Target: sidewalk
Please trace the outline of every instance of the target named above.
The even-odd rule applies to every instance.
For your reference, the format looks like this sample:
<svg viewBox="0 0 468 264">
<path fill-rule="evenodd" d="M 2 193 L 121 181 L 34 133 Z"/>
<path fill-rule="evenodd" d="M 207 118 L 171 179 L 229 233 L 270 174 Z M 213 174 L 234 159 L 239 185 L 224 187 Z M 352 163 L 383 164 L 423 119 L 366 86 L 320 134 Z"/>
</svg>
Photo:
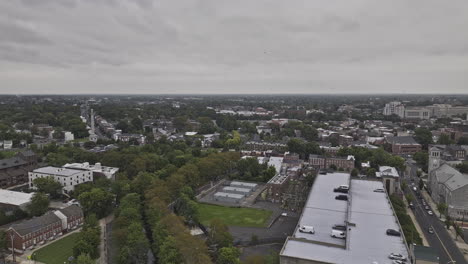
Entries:
<svg viewBox="0 0 468 264">
<path fill-rule="evenodd" d="M 449 230 L 447 230 L 449 234 L 453 240 L 464 256 L 466 261 L 468 261 L 468 244 L 464 242 L 462 238 L 458 236 L 458 238 L 456 238 L 456 234 L 454 228 L 452 227 L 451 226 Z M 440 216 L 440 212 L 438 211 L 436 203 L 434 202 L 428 193 L 425 190 L 421 191 L 421 192 L 424 198 L 430 206 L 432 209 L 435 215 L 440 221 L 445 222 L 446 218 L 442 215 L 441 219 Z"/>
<path fill-rule="evenodd" d="M 421 228 L 412 210 L 410 209 L 406 199 L 403 199 L 404 202 L 406 207 L 407 214 L 409 215 L 413 222 L 415 226 L 415 227 L 419 234 L 422 240 L 423 245 L 425 246 L 429 246 L 429 244 L 426 238 L 426 234 Z"/>
<path fill-rule="evenodd" d="M 99 264 L 107 264 L 108 262 L 107 241 L 109 234 L 107 234 L 107 224 L 113 221 L 114 219 L 114 214 L 113 214 L 99 220 L 99 224 L 101 231 L 100 238 L 101 236 L 101 241 L 99 246 L 100 256 L 99 260 Z"/>
</svg>

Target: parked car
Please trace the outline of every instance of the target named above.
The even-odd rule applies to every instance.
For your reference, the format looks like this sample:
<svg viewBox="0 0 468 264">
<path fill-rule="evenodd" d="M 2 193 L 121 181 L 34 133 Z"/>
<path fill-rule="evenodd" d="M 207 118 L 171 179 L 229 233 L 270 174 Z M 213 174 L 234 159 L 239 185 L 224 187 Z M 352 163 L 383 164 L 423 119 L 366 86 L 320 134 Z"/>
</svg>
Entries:
<svg viewBox="0 0 468 264">
<path fill-rule="evenodd" d="M 337 200 L 342 200 L 347 201 L 348 200 L 348 196 L 346 195 L 338 195 L 334 198 Z"/>
<path fill-rule="evenodd" d="M 337 230 L 346 231 L 346 227 L 345 225 L 341 225 L 337 224 L 333 226 L 332 229 Z"/>
<path fill-rule="evenodd" d="M 387 229 L 386 232 L 387 235 L 394 236 L 401 236 L 401 233 L 399 231 L 392 229 Z"/>
<path fill-rule="evenodd" d="M 428 233 L 433 234 L 434 232 L 434 231 L 433 227 L 429 227 L 428 229 Z"/>
<path fill-rule="evenodd" d="M 417 187 L 414 186 L 413 189 L 414 192 L 417 192 Z"/>
<path fill-rule="evenodd" d="M 432 216 L 433 214 L 433 213 L 430 209 L 427 213 Z"/>
<path fill-rule="evenodd" d="M 331 235 L 332 237 L 337 238 L 346 238 L 346 235 L 344 231 L 336 230 L 332 230 Z"/>
<path fill-rule="evenodd" d="M 430 210 L 430 207 L 426 205 L 424 208 L 426 209 L 424 210 Z"/>
<path fill-rule="evenodd" d="M 334 192 L 347 193 L 348 193 L 348 189 L 334 188 Z"/>
<path fill-rule="evenodd" d="M 405 264 L 406 262 L 402 260 L 393 260 L 392 263 L 395 264 Z"/>
<path fill-rule="evenodd" d="M 374 192 L 384 193 L 385 192 L 384 189 L 380 188 L 376 189 L 375 188 Z"/>
<path fill-rule="evenodd" d="M 395 260 L 406 261 L 406 256 L 405 258 L 402 254 L 396 253 L 391 253 L 389 256 L 390 259 Z"/>
<path fill-rule="evenodd" d="M 300 232 L 314 234 L 315 232 L 314 227 L 312 226 L 301 226 L 299 229 Z"/>
<path fill-rule="evenodd" d="M 288 216 L 286 212 L 284 212 L 280 214 L 282 215 L 280 216 L 287 217 Z"/>
<path fill-rule="evenodd" d="M 410 208 L 414 208 L 414 206 L 413 202 L 410 202 L 409 205 Z"/>
</svg>

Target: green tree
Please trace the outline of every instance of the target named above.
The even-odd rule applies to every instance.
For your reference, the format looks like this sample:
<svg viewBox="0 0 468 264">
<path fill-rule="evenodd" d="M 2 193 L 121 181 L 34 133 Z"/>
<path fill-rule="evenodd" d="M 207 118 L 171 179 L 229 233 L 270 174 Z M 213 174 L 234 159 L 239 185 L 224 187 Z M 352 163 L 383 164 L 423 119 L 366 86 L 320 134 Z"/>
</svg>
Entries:
<svg viewBox="0 0 468 264">
<path fill-rule="evenodd" d="M 220 249 L 219 249 L 216 263 L 219 264 L 240 264 L 240 258 L 239 260 L 240 252 L 238 248 L 230 246 L 232 247 L 224 247 Z"/>
<path fill-rule="evenodd" d="M 413 156 L 413 158 L 422 169 L 426 172 L 427 172 L 428 168 L 428 163 L 429 157 L 427 152 L 416 152 Z"/>
<path fill-rule="evenodd" d="M 428 145 L 433 143 L 432 136 L 432 134 L 430 130 L 425 128 L 416 128 L 415 131 L 415 140 L 423 146 L 424 147 L 422 148 L 427 150 L 428 146 Z"/>
<path fill-rule="evenodd" d="M 60 196 L 60 194 L 62 187 L 60 183 L 56 181 L 53 177 L 40 177 L 42 178 L 37 178 L 33 180 L 33 184 L 37 189 L 40 192 L 49 194 L 51 197 L 56 198 Z"/>
<path fill-rule="evenodd" d="M 447 204 L 443 203 L 438 203 L 437 205 L 437 209 L 440 213 L 439 219 L 440 217 L 441 219 L 442 215 L 445 215 L 448 208 Z"/>
<path fill-rule="evenodd" d="M 451 139 L 449 135 L 445 134 L 441 134 L 437 142 L 437 144 L 448 145 L 456 143 Z"/>
<path fill-rule="evenodd" d="M 468 145 L 468 136 L 463 136 L 465 137 L 460 137 L 457 143 L 457 144 L 462 145 Z"/>
<path fill-rule="evenodd" d="M 463 163 L 456 165 L 456 168 L 462 173 L 468 173 L 468 162 L 463 162 Z"/>
<path fill-rule="evenodd" d="M 419 181 L 419 186 L 418 186 L 420 190 L 423 190 L 424 186 L 424 182 L 421 178 Z"/>
<path fill-rule="evenodd" d="M 0 259 L 2 259 L 4 263 L 5 261 L 5 259 L 8 254 L 7 236 L 7 234 L 4 229 L 0 230 Z"/>
<path fill-rule="evenodd" d="M 214 244 L 218 246 L 218 248 L 224 247 L 228 247 L 232 246 L 233 242 L 233 238 L 231 234 L 230 234 L 227 226 L 221 219 L 217 218 L 216 218 L 212 220 L 211 219 L 209 237 L 211 244 Z"/>
<path fill-rule="evenodd" d="M 177 248 L 175 238 L 169 235 L 161 245 L 159 249 L 158 259 L 158 263 L 163 264 L 171 264 L 182 263 L 182 257 Z"/>
<path fill-rule="evenodd" d="M 359 173 L 358 169 L 354 168 L 351 172 L 351 176 L 353 177 L 357 177 Z"/>
<path fill-rule="evenodd" d="M 77 261 L 76 263 L 79 264 L 94 264 L 97 262 L 93 260 L 89 255 L 90 254 L 82 254 L 78 256 Z"/>
<path fill-rule="evenodd" d="M 99 188 L 93 188 L 91 191 L 83 193 L 79 195 L 78 199 L 86 215 L 92 213 L 100 218 L 106 216 L 113 208 L 112 204 L 114 199 L 112 194 L 103 190 Z"/>
<path fill-rule="evenodd" d="M 43 214 L 48 210 L 49 204 L 49 199 L 47 195 L 43 193 L 39 192 L 36 192 L 31 199 L 31 203 L 27 206 L 28 213 L 32 216 L 39 216 Z"/>
</svg>

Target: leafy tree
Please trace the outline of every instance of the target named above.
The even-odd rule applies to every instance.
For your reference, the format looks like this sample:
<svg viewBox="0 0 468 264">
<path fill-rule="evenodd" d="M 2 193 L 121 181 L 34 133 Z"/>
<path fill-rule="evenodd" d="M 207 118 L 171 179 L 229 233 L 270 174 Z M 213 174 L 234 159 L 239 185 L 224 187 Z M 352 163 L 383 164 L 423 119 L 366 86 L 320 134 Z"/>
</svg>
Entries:
<svg viewBox="0 0 468 264">
<path fill-rule="evenodd" d="M 440 212 L 440 216 L 439 216 L 441 219 L 442 215 L 445 215 L 447 211 L 448 207 L 447 204 L 443 203 L 438 203 L 437 206 L 438 211 Z"/>
<path fill-rule="evenodd" d="M 27 206 L 28 213 L 32 216 L 39 216 L 43 214 L 48 210 L 49 204 L 49 199 L 47 195 L 43 193 L 39 192 L 36 192 L 31 199 L 31 203 Z"/>
<path fill-rule="evenodd" d="M 358 169 L 354 168 L 351 172 L 351 176 L 353 177 L 357 177 L 359 173 Z"/>
<path fill-rule="evenodd" d="M 366 172 L 366 175 L 369 177 L 375 177 L 376 175 L 376 169 L 372 168 L 368 168 Z"/>
<path fill-rule="evenodd" d="M 463 163 L 456 165 L 456 168 L 462 173 L 468 173 L 468 162 L 463 162 Z"/>
<path fill-rule="evenodd" d="M 427 150 L 428 146 L 428 145 L 433 143 L 432 136 L 432 134 L 430 130 L 425 128 L 416 128 L 415 131 L 415 140 L 423 146 L 424 147 L 422 148 Z"/>
<path fill-rule="evenodd" d="M 418 186 L 421 191 L 424 187 L 424 181 L 421 179 L 420 178 L 419 185 L 420 186 Z"/>
<path fill-rule="evenodd" d="M 62 190 L 62 185 L 58 182 L 52 177 L 40 177 L 42 178 L 37 178 L 33 180 L 33 184 L 37 189 L 40 192 L 46 193 L 50 195 L 51 197 L 56 198 L 60 196 L 61 188 Z"/>
<path fill-rule="evenodd" d="M 457 143 L 457 144 L 462 145 L 468 145 L 468 137 L 466 136 L 462 137 L 460 137 Z"/>
<path fill-rule="evenodd" d="M 427 172 L 428 168 L 428 163 L 429 157 L 427 152 L 416 152 L 413 156 L 413 158 L 422 169 L 426 172 Z"/>
<path fill-rule="evenodd" d="M 90 254 L 82 254 L 78 256 L 77 261 L 76 263 L 79 264 L 94 264 L 97 262 L 93 260 L 89 255 Z"/>
<path fill-rule="evenodd" d="M 112 194 L 103 190 L 99 188 L 93 188 L 91 191 L 83 193 L 79 195 L 78 199 L 86 215 L 87 214 L 92 213 L 100 218 L 106 216 L 112 209 L 112 205 L 114 198 Z"/>
<path fill-rule="evenodd" d="M 218 248 L 227 247 L 228 247 L 232 246 L 233 242 L 233 238 L 231 234 L 230 234 L 227 226 L 221 219 L 217 218 L 211 220 L 210 227 L 209 238 L 212 244 L 214 244 L 218 246 Z"/>
<path fill-rule="evenodd" d="M 224 247 L 220 249 L 219 249 L 216 263 L 219 264 L 240 264 L 240 259 L 239 261 L 240 252 L 238 248 L 230 246 L 232 247 Z"/>
<path fill-rule="evenodd" d="M 169 235 L 161 245 L 159 250 L 158 259 L 158 263 L 163 264 L 169 264 L 182 263 L 182 257 L 177 248 L 175 238 Z"/>
<path fill-rule="evenodd" d="M 5 259 L 8 254 L 7 235 L 6 231 L 2 229 L 1 231 L 0 229 L 0 259 L 2 259 L 6 264 Z"/>
<path fill-rule="evenodd" d="M 452 221 L 450 216 L 448 214 L 446 217 L 445 224 L 447 229 L 450 229 L 451 224 L 452 226 Z"/>
<path fill-rule="evenodd" d="M 441 134 L 437 142 L 437 144 L 448 145 L 456 143 L 451 139 L 449 135 L 445 134 Z"/>
</svg>

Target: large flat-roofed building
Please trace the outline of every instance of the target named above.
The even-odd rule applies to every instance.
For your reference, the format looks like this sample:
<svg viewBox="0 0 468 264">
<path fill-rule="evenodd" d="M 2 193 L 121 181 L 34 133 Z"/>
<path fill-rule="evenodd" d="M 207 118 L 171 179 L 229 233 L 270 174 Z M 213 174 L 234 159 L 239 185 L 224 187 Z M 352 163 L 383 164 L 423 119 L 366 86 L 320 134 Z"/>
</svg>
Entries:
<svg viewBox="0 0 468 264">
<path fill-rule="evenodd" d="M 26 193 L 20 192 L 1 189 L 0 190 L 0 209 L 5 211 L 6 212 L 10 211 L 16 208 L 21 208 L 19 209 L 25 210 L 27 205 L 30 204 L 33 193 Z"/>
<path fill-rule="evenodd" d="M 82 163 L 74 163 L 68 164 L 68 163 L 63 166 L 63 168 L 78 170 L 92 171 L 94 177 L 99 176 L 103 176 L 107 178 L 108 179 L 114 180 L 116 174 L 119 170 L 119 168 L 114 167 L 102 166 L 101 163 L 96 163 L 93 165 L 89 164 L 89 162 L 86 162 Z"/>
<path fill-rule="evenodd" d="M 34 179 L 38 178 L 47 177 L 51 177 L 62 185 L 65 192 L 73 191 L 75 186 L 82 183 L 89 182 L 93 182 L 93 172 L 86 170 L 78 170 L 63 168 L 53 167 L 49 166 L 47 167 L 39 168 L 29 173 L 29 184 L 30 188 L 35 189 L 34 183 Z"/>
<path fill-rule="evenodd" d="M 312 188 L 297 227 L 293 235 L 287 239 L 280 253 L 280 264 L 337 263 L 354 263 L 358 264 L 369 263 L 392 263 L 388 256 L 392 253 L 398 253 L 408 257 L 409 253 L 404 236 L 388 236 L 385 230 L 390 229 L 401 230 L 386 192 L 373 192 L 377 189 L 383 189 L 383 182 L 371 180 L 350 179 L 350 175 L 345 173 L 332 173 L 325 175 L 318 175 Z M 336 200 L 335 196 L 344 194 L 333 192 L 333 189 L 341 185 L 349 185 L 348 201 Z M 331 237 L 332 227 L 336 225 L 345 225 L 347 230 L 345 239 Z M 315 234 L 303 233 L 298 230 L 302 226 L 313 226 Z"/>
</svg>

